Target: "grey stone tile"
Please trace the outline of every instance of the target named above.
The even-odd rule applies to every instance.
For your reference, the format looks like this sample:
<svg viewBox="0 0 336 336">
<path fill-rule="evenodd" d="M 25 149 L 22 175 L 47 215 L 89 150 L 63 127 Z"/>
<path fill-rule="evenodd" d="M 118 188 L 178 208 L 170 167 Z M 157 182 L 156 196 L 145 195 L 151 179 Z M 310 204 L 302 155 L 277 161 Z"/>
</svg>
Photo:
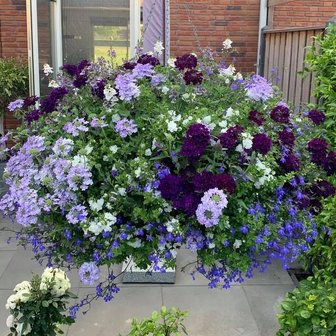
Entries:
<svg viewBox="0 0 336 336">
<path fill-rule="evenodd" d="M 0 251 L 0 277 L 3 275 L 8 265 L 13 257 L 15 253 L 15 251 Z"/>
<path fill-rule="evenodd" d="M 94 301 L 92 304 L 91 309 L 87 314 L 83 315 L 79 313 L 75 325 L 70 327 L 68 334 L 70 336 L 116 336 L 120 333 L 124 335 L 129 331 L 132 318 L 143 318 L 149 316 L 152 311 L 160 309 L 162 305 L 162 296 L 160 287 L 142 287 L 123 287 L 121 290 L 111 302 L 106 303 L 102 300 Z M 84 297 L 88 292 L 88 290 L 80 289 L 79 293 L 79 297 Z"/>
<path fill-rule="evenodd" d="M 241 286 L 235 286 L 228 290 L 209 289 L 202 286 L 183 286 L 178 287 L 163 287 L 163 302 L 166 307 L 177 307 L 183 310 L 187 310 L 189 315 L 185 322 L 189 334 L 195 336 L 259 336 L 257 325 L 252 314 L 243 289 Z"/>
<path fill-rule="evenodd" d="M 260 336 L 271 336 L 275 335 L 278 329 L 278 325 L 276 316 L 279 311 L 279 304 L 283 299 L 286 293 L 294 288 L 294 285 L 262 285 L 258 286 L 243 286 L 253 315 L 257 323 L 258 327 L 260 331 Z"/>
<path fill-rule="evenodd" d="M 6 324 L 6 320 L 8 316 L 9 315 L 8 310 L 5 309 L 5 305 L 7 301 L 7 298 L 12 294 L 13 294 L 12 290 L 0 290 L 0 336 L 7 335 L 8 330 Z"/>
<path fill-rule="evenodd" d="M 261 272 L 257 270 L 254 271 L 254 277 L 250 279 L 246 279 L 244 283 L 244 285 L 256 284 L 266 284 L 273 285 L 277 284 L 286 285 L 291 285 L 294 283 L 293 282 L 287 271 L 283 269 L 280 262 L 276 260 L 271 263 L 273 264 L 267 266 L 269 267 L 267 269 L 265 272 Z"/>
<path fill-rule="evenodd" d="M 21 248 L 17 246 L 17 242 L 15 238 L 15 232 L 6 231 L 2 231 L 2 229 L 19 230 L 19 226 L 18 225 L 13 223 L 9 220 L 1 217 L 1 214 L 0 217 L 0 251 L 3 250 L 16 250 Z"/>
</svg>

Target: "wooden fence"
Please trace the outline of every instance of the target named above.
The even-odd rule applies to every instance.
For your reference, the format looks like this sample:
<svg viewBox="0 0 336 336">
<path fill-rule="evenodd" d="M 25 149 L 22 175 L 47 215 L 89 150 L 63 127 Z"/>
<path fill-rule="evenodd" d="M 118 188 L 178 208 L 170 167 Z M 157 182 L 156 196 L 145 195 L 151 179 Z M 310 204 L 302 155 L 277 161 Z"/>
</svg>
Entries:
<svg viewBox="0 0 336 336">
<path fill-rule="evenodd" d="M 263 65 L 261 71 L 265 77 L 278 86 L 283 92 L 284 98 L 288 101 L 292 102 L 296 107 L 302 103 L 316 102 L 312 94 L 314 78 L 311 74 L 304 78 L 297 73 L 304 69 L 304 62 L 307 51 L 307 46 L 313 45 L 314 41 L 313 37 L 323 33 L 325 26 L 321 27 L 296 28 L 280 29 L 267 29 L 267 26 L 263 31 L 264 50 Z"/>
</svg>

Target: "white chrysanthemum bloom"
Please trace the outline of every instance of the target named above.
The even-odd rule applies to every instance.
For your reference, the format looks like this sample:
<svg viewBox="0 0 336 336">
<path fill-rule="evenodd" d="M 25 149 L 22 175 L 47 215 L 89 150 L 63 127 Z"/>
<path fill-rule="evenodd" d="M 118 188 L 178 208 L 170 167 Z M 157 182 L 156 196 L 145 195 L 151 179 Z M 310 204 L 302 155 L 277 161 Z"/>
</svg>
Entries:
<svg viewBox="0 0 336 336">
<path fill-rule="evenodd" d="M 167 62 L 169 66 L 175 68 L 176 67 L 175 64 L 176 58 L 170 58 Z"/>
<path fill-rule="evenodd" d="M 232 45 L 233 41 L 229 39 L 225 39 L 227 40 L 223 41 L 223 49 L 226 50 L 231 49 L 232 47 Z"/>
<path fill-rule="evenodd" d="M 242 245 L 242 241 L 237 239 L 236 239 L 233 245 L 234 248 L 237 249 Z"/>
<path fill-rule="evenodd" d="M 54 80 L 50 80 L 48 86 L 49 87 L 53 88 L 57 88 L 61 86 Z"/>
<path fill-rule="evenodd" d="M 11 295 L 10 295 L 5 306 L 7 310 L 8 309 L 15 309 L 18 302 L 18 298 L 17 294 L 13 294 Z"/>
<path fill-rule="evenodd" d="M 20 283 L 15 286 L 14 290 L 15 292 L 19 292 L 19 291 L 27 289 L 30 290 L 31 288 L 31 283 L 28 281 L 24 281 Z"/>
<path fill-rule="evenodd" d="M 46 63 L 46 64 L 43 65 L 43 71 L 46 76 L 48 76 L 53 73 L 53 69 L 54 68 L 50 67 L 50 65 Z"/>
<path fill-rule="evenodd" d="M 99 212 L 98 211 L 102 210 L 104 203 L 104 199 L 102 198 L 100 199 L 96 200 L 98 201 L 89 200 L 89 205 L 91 209 L 91 210 L 95 211 Z"/>
<path fill-rule="evenodd" d="M 14 326 L 14 323 L 15 319 L 13 315 L 9 315 L 6 320 L 6 325 L 9 329 Z"/>
<path fill-rule="evenodd" d="M 29 301 L 31 292 L 30 291 L 29 289 L 24 289 L 22 290 L 18 292 L 17 292 L 16 296 L 19 301 L 24 303 L 28 301 Z"/>
<path fill-rule="evenodd" d="M 165 49 L 163 45 L 163 42 L 161 41 L 157 41 L 154 46 L 154 52 L 158 54 L 160 56 L 162 55 L 162 51 Z"/>
</svg>

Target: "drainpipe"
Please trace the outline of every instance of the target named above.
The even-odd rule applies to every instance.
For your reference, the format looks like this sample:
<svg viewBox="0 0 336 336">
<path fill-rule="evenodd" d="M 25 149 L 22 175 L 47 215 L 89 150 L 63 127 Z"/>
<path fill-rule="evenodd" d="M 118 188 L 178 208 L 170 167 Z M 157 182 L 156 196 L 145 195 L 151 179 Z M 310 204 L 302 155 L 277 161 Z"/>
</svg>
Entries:
<svg viewBox="0 0 336 336">
<path fill-rule="evenodd" d="M 265 45 L 264 42 L 264 37 L 263 30 L 266 26 L 267 25 L 267 21 L 268 1 L 266 0 L 260 0 L 260 7 L 259 22 L 258 39 L 258 43 L 257 64 L 257 74 L 261 75 L 263 74 L 264 54 Z"/>
</svg>

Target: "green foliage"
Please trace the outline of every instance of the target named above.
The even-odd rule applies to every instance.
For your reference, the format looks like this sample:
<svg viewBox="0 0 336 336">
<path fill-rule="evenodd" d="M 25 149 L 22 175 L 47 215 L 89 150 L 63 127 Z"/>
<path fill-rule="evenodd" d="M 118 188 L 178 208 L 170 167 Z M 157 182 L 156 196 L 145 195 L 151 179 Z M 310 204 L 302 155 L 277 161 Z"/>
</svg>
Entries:
<svg viewBox="0 0 336 336">
<path fill-rule="evenodd" d="M 314 91 L 315 96 L 319 99 L 320 108 L 322 108 L 326 112 L 327 119 L 324 125 L 328 132 L 328 137 L 333 145 L 336 143 L 336 134 L 334 131 L 336 124 L 336 60 L 335 56 L 336 50 L 336 27 L 331 25 L 330 25 L 327 30 L 326 34 L 315 37 L 315 45 L 309 48 L 309 52 L 307 55 L 306 62 L 309 66 L 309 70 L 313 72 L 316 76 Z"/>
<path fill-rule="evenodd" d="M 276 335 L 280 336 L 288 335 L 293 336 L 302 336 L 306 335 L 313 336 L 331 336 L 336 335 L 336 281 L 329 282 L 324 279 L 319 279 L 311 277 L 300 283 L 299 287 L 288 293 L 281 305 L 282 313 L 278 317 L 280 325 L 280 329 Z"/>
<path fill-rule="evenodd" d="M 187 312 L 174 308 L 168 309 L 163 306 L 160 311 L 154 311 L 151 316 L 152 317 L 142 320 L 138 320 L 134 319 L 132 322 L 132 328 L 128 336 L 145 336 L 149 335 L 162 336 L 173 336 L 188 335 L 185 327 L 183 323 L 184 318 L 187 316 Z"/>
<path fill-rule="evenodd" d="M 23 96 L 27 96 L 28 92 L 29 82 L 28 69 L 26 61 L 18 58 L 0 58 L 0 112 L 3 113 L 6 107 L 10 101 Z"/>
</svg>

